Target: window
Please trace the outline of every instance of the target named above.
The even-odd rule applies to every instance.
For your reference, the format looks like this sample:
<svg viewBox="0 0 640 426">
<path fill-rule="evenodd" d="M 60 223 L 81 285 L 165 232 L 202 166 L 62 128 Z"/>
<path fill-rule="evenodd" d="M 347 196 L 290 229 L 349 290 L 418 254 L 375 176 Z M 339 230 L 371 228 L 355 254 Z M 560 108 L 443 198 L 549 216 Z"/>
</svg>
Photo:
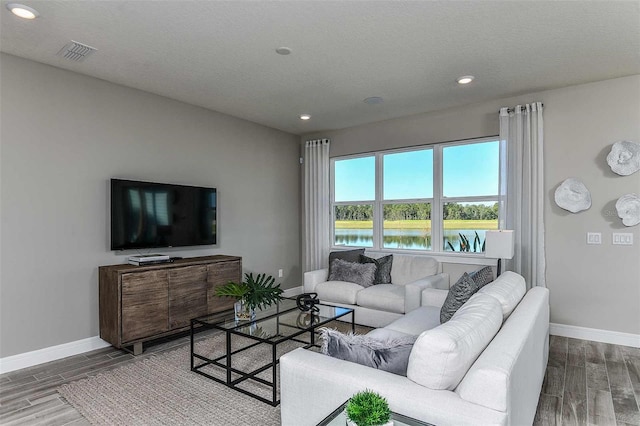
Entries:
<svg viewBox="0 0 640 426">
<path fill-rule="evenodd" d="M 484 252 L 485 231 L 498 228 L 499 207 L 500 155 L 498 140 L 485 139 L 450 143 L 400 150 L 379 152 L 362 156 L 341 157 L 332 160 L 332 177 L 333 245 L 365 247 L 376 249 L 451 252 Z"/>
<path fill-rule="evenodd" d="M 382 154 L 383 188 L 382 214 L 383 218 L 383 248 L 431 250 L 431 207 L 433 199 L 433 149 L 423 149 L 396 153 Z"/>
<path fill-rule="evenodd" d="M 334 180 L 333 191 L 334 245 L 373 247 L 373 206 L 375 199 L 375 156 L 369 156 L 333 162 L 333 170 Z"/>
</svg>

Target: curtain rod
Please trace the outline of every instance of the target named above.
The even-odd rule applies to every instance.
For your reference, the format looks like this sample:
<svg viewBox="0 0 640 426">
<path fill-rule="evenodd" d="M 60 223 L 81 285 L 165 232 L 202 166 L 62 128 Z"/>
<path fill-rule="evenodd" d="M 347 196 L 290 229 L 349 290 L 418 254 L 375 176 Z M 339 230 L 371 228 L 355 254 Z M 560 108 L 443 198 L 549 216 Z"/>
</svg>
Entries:
<svg viewBox="0 0 640 426">
<path fill-rule="evenodd" d="M 508 113 L 515 112 L 515 107 L 513 108 L 507 108 L 507 111 Z M 545 104 L 541 103 L 541 106 L 544 107 L 544 105 Z M 500 113 L 500 110 L 499 111 Z"/>
</svg>

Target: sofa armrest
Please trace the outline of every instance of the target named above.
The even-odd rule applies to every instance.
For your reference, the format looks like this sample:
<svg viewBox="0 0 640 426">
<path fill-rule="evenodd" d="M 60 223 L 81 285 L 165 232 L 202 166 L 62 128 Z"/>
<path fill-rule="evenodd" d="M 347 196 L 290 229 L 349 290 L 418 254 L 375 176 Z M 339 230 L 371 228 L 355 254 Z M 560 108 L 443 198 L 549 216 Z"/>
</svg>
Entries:
<svg viewBox="0 0 640 426">
<path fill-rule="evenodd" d="M 425 304 L 422 301 L 422 293 L 424 289 L 442 288 L 448 291 L 449 285 L 449 276 L 446 272 L 434 275 L 425 277 L 407 284 L 405 286 L 405 314 Z"/>
<path fill-rule="evenodd" d="M 305 272 L 303 281 L 304 283 L 304 293 L 314 292 L 316 285 L 323 282 L 327 281 L 328 275 L 328 268 Z"/>
<path fill-rule="evenodd" d="M 422 290 L 421 297 L 421 306 L 432 306 L 441 307 L 444 303 L 448 294 L 448 290 L 445 290 L 433 288 L 427 288 Z"/>
<path fill-rule="evenodd" d="M 310 426 L 318 423 L 358 391 L 370 389 L 381 394 L 389 403 L 391 410 L 429 423 L 440 425 L 504 425 L 507 421 L 506 413 L 493 410 L 463 400 L 455 392 L 444 390 L 433 390 L 422 386 L 405 377 L 317 353 L 299 348 L 282 356 L 280 360 L 281 398 L 281 425 L 286 426 Z"/>
</svg>

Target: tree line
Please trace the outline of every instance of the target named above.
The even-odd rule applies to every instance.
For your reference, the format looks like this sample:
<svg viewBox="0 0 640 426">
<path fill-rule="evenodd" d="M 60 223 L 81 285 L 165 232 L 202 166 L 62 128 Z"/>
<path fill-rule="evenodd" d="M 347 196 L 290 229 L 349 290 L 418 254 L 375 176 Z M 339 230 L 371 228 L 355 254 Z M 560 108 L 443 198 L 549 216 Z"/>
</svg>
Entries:
<svg viewBox="0 0 640 426">
<path fill-rule="evenodd" d="M 445 220 L 498 220 L 498 203 L 496 202 L 491 207 L 483 204 L 470 204 L 464 205 L 457 203 L 448 203 L 444 205 L 443 214 Z M 431 217 L 431 204 L 425 203 L 405 203 L 401 204 L 387 204 L 383 205 L 384 220 L 396 221 L 403 220 L 429 220 Z M 336 220 L 343 221 L 360 221 L 373 220 L 373 206 L 369 204 L 361 205 L 340 205 L 336 206 Z"/>
</svg>

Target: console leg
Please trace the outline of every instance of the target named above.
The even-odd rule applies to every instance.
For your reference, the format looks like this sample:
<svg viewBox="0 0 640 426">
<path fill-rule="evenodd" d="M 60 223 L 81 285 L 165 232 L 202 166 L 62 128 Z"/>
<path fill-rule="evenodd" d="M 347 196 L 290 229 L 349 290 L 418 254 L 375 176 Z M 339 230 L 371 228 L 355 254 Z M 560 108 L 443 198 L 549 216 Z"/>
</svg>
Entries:
<svg viewBox="0 0 640 426">
<path fill-rule="evenodd" d="M 136 356 L 141 355 L 143 352 L 143 344 L 142 342 L 138 342 L 133 344 L 133 355 Z"/>
</svg>

